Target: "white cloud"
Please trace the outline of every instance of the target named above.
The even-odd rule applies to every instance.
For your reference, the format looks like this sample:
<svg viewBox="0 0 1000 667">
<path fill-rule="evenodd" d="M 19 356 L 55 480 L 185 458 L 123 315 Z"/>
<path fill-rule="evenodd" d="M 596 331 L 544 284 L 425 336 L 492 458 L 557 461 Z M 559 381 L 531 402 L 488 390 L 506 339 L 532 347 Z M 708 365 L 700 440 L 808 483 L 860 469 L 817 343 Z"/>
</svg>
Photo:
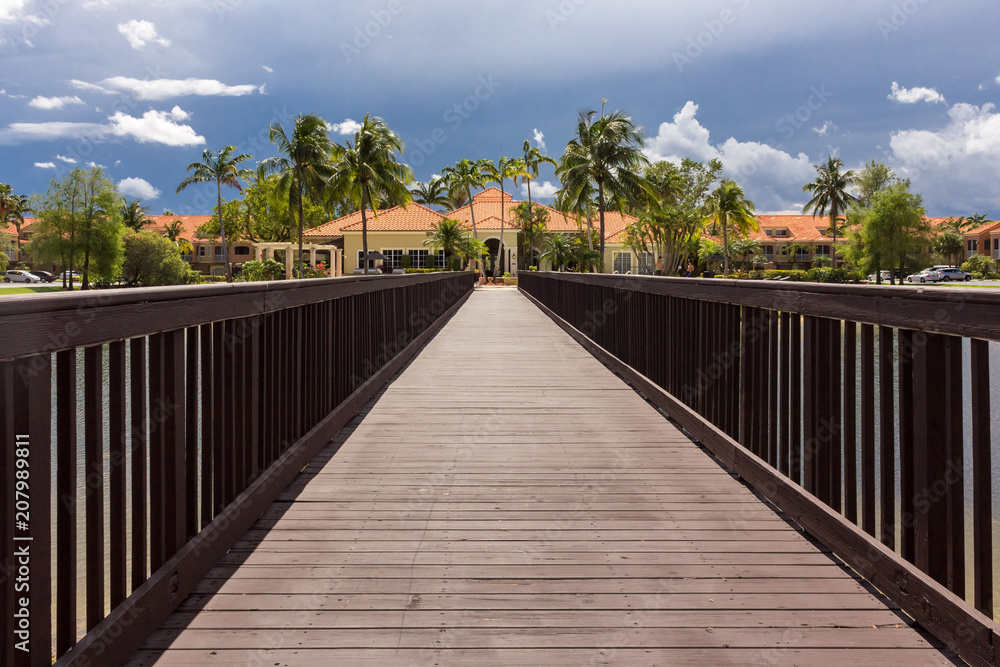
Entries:
<svg viewBox="0 0 1000 667">
<path fill-rule="evenodd" d="M 274 69 L 266 65 L 262 65 L 262 67 L 265 71 L 269 73 L 273 73 L 274 71 Z"/>
<path fill-rule="evenodd" d="M 830 121 L 826 121 L 822 127 L 812 128 L 815 133 L 820 136 L 826 136 L 828 133 L 833 132 L 839 129 L 838 126 Z"/>
<path fill-rule="evenodd" d="M 122 180 L 118 184 L 118 190 L 122 195 L 129 196 L 139 199 L 150 200 L 158 198 L 161 192 L 144 179 L 135 177 L 131 177 Z"/>
<path fill-rule="evenodd" d="M 259 90 L 256 85 L 244 85 L 230 86 L 215 80 L 190 78 L 182 80 L 165 79 L 143 80 L 120 76 L 106 78 L 101 83 L 112 88 L 132 92 L 141 100 L 162 100 L 174 97 L 185 96 L 240 96 L 252 94 Z M 94 87 L 100 89 L 99 85 Z"/>
<path fill-rule="evenodd" d="M 937 103 L 946 103 L 945 98 L 933 88 L 917 87 L 909 89 L 903 88 L 899 86 L 898 82 L 893 81 L 891 87 L 891 92 L 887 98 L 897 103 L 908 104 L 912 104 L 920 102 Z"/>
<path fill-rule="evenodd" d="M 664 160 L 679 163 L 685 156 L 702 162 L 718 158 L 724 164 L 724 174 L 742 185 L 748 198 L 754 201 L 759 212 L 800 208 L 802 184 L 813 179 L 815 170 L 807 155 L 800 153 L 794 156 L 767 144 L 756 142 L 741 142 L 732 137 L 721 144 L 711 144 L 709 130 L 700 124 L 696 117 L 698 106 L 690 100 L 674 117 L 672 122 L 662 123 L 656 136 L 648 140 L 644 152 L 653 161 Z"/>
<path fill-rule="evenodd" d="M 85 103 L 77 96 L 49 97 L 37 96 L 28 103 L 30 107 L 46 110 L 60 109 L 68 104 L 81 105 Z"/>
<path fill-rule="evenodd" d="M 536 200 L 539 199 L 550 199 L 554 197 L 556 193 L 560 188 L 559 184 L 554 184 L 548 181 L 541 183 L 533 183 L 531 190 L 532 198 Z M 521 189 L 522 196 L 527 197 L 527 184 L 522 184 Z"/>
<path fill-rule="evenodd" d="M 55 169 L 56 166 L 54 162 L 36 162 L 33 166 L 44 169 Z"/>
<path fill-rule="evenodd" d="M 133 19 L 123 24 L 117 26 L 119 32 L 125 36 L 131 46 L 135 49 L 141 49 L 150 43 L 154 43 L 164 46 L 168 46 L 171 44 L 170 40 L 160 37 L 157 32 L 155 25 L 149 21 Z"/>
<path fill-rule="evenodd" d="M 133 139 L 141 143 L 160 143 L 171 146 L 188 146 L 205 144 L 205 138 L 196 134 L 192 127 L 177 122 L 187 120 L 191 115 L 176 106 L 170 112 L 150 110 L 137 119 L 120 111 L 108 118 L 108 124 L 61 122 L 35 123 L 12 123 L 6 129 L 0 130 L 0 145 L 10 145 L 32 140 L 39 141 L 67 138 L 85 138 L 102 139 L 114 136 Z"/>
<path fill-rule="evenodd" d="M 0 0 L 0 24 L 22 22 L 31 23 L 37 25 L 43 25 L 49 23 L 45 18 L 25 12 L 25 8 L 28 4 L 28 0 Z"/>
<path fill-rule="evenodd" d="M 905 130 L 894 133 L 890 139 L 891 164 L 899 174 L 912 180 L 914 191 L 920 192 L 937 206 L 963 210 L 992 207 L 996 204 L 995 168 L 1000 158 L 1000 113 L 994 113 L 995 106 L 987 103 L 981 107 L 960 102 L 948 111 L 949 121 L 941 130 Z"/>
<path fill-rule="evenodd" d="M 353 135 L 361 129 L 362 124 L 349 118 L 341 123 L 337 124 L 328 125 L 329 131 L 337 133 L 341 135 Z"/>
<path fill-rule="evenodd" d="M 76 164 L 77 160 L 73 158 L 64 156 L 57 154 L 54 159 L 59 160 L 65 163 L 70 164 Z"/>
<path fill-rule="evenodd" d="M 96 167 L 102 169 L 106 169 L 108 168 L 104 165 L 99 164 L 93 161 L 90 161 L 85 164 L 89 168 L 94 168 Z"/>
<path fill-rule="evenodd" d="M 540 148 L 543 152 L 547 150 L 544 140 L 544 134 L 537 129 L 533 130 L 534 139 L 536 143 Z"/>
<path fill-rule="evenodd" d="M 116 94 L 115 92 L 94 84 L 74 79 L 69 82 L 75 88 L 90 92 L 96 92 L 106 94 Z"/>
<path fill-rule="evenodd" d="M 175 106 L 171 112 L 147 111 L 140 119 L 118 112 L 111 117 L 109 131 L 114 135 L 133 138 L 140 143 L 160 143 L 171 146 L 191 146 L 205 144 L 205 137 L 196 134 L 192 127 L 174 122 L 189 119 L 188 113 Z"/>
</svg>

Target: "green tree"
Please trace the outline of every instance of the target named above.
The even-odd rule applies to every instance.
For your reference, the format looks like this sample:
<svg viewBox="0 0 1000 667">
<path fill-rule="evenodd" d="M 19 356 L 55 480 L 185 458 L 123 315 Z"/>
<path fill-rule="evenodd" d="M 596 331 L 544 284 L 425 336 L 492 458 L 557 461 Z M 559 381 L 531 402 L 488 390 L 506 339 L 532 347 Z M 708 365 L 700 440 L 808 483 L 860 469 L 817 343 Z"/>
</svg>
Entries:
<svg viewBox="0 0 1000 667">
<path fill-rule="evenodd" d="M 897 181 L 894 171 L 884 164 L 871 160 L 856 177 L 855 184 L 858 190 L 858 202 L 865 207 L 869 206 L 875 193 L 880 191 Z"/>
<path fill-rule="evenodd" d="M 549 164 L 557 168 L 558 163 L 550 157 L 541 153 L 538 147 L 532 147 L 529 140 L 525 140 L 523 147 L 523 154 L 522 162 L 524 166 L 525 174 L 522 178 L 522 182 L 526 184 L 529 208 L 532 203 L 531 190 L 531 181 L 538 178 L 541 164 Z"/>
<path fill-rule="evenodd" d="M 330 138 L 326 122 L 316 114 L 302 114 L 294 117 L 291 137 L 279 123 L 270 125 L 269 138 L 278 150 L 279 156 L 264 160 L 261 164 L 268 173 L 279 174 L 278 189 L 286 195 L 289 211 L 297 213 L 298 229 L 298 277 L 303 276 L 303 257 L 304 203 L 307 191 L 316 194 L 323 190 L 323 185 L 333 172 L 329 157 L 335 146 Z"/>
<path fill-rule="evenodd" d="M 21 257 L 21 228 L 24 222 L 24 214 L 30 212 L 29 198 L 25 195 L 18 195 L 13 192 L 11 184 L 0 183 L 0 228 L 5 228 L 9 223 L 15 227 L 16 235 L 15 239 L 19 257 Z"/>
<path fill-rule="evenodd" d="M 936 236 L 932 242 L 931 247 L 932 251 L 953 265 L 957 265 L 960 261 L 965 250 L 965 245 L 963 237 L 956 233 L 952 232 L 945 232 Z"/>
<path fill-rule="evenodd" d="M 600 266 L 600 259 L 599 252 L 591 247 L 580 238 L 573 238 L 570 247 L 570 251 L 569 262 L 576 265 L 577 272 L 593 272 Z"/>
<path fill-rule="evenodd" d="M 120 216 L 120 199 L 116 187 L 98 166 L 89 170 L 75 169 L 61 181 L 53 179 L 39 205 L 39 218 L 32 241 L 32 252 L 39 260 L 60 263 L 64 270 L 73 270 L 79 261 L 82 274 L 82 289 L 90 289 L 91 277 L 110 282 L 116 278 L 121 265 L 123 251 L 122 238 L 125 229 Z"/>
<path fill-rule="evenodd" d="M 803 208 L 804 214 L 811 211 L 814 217 L 828 214 L 830 223 L 826 232 L 832 235 L 832 257 L 834 269 L 836 267 L 836 261 L 838 230 L 838 220 L 852 204 L 857 203 L 859 199 L 846 191 L 856 183 L 857 178 L 852 170 L 841 173 L 842 159 L 829 156 L 826 165 L 814 165 L 817 175 L 814 181 L 803 186 L 803 191 L 811 193 L 812 197 Z"/>
<path fill-rule="evenodd" d="M 520 230 L 519 236 L 521 243 L 520 257 L 521 261 L 519 265 L 521 269 L 526 269 L 532 262 L 534 250 L 547 231 L 547 223 L 550 216 L 547 209 L 542 206 L 533 206 L 527 202 L 523 202 L 516 207 L 516 224 Z"/>
<path fill-rule="evenodd" d="M 568 234 L 563 233 L 559 233 L 546 238 L 543 248 L 541 259 L 550 262 L 555 271 L 564 271 L 567 263 L 572 260 L 573 252 L 573 237 Z"/>
<path fill-rule="evenodd" d="M 756 239 L 745 237 L 732 241 L 730 251 L 740 257 L 741 261 L 740 270 L 745 272 L 748 268 L 748 262 L 750 258 L 760 253 L 762 247 L 760 242 Z"/>
<path fill-rule="evenodd" d="M 377 217 L 379 206 L 384 202 L 395 202 L 405 206 L 412 198 L 407 186 L 415 180 L 409 166 L 398 161 L 397 154 L 401 154 L 405 148 L 404 143 L 387 125 L 383 119 L 366 114 L 360 128 L 355 134 L 353 143 L 348 142 L 344 145 L 335 144 L 332 152 L 334 163 L 328 184 L 334 196 L 357 203 L 362 215 L 363 256 L 368 257 L 367 211 L 369 204 Z"/>
<path fill-rule="evenodd" d="M 430 231 L 426 232 L 426 238 L 422 243 L 434 253 L 443 250 L 445 258 L 445 266 L 450 267 L 452 258 L 462 252 L 468 232 L 458 220 L 444 219 L 435 225 Z"/>
<path fill-rule="evenodd" d="M 509 158 L 501 156 L 496 163 L 487 160 L 482 163 L 482 172 L 487 182 L 495 182 L 499 184 L 501 189 L 501 224 L 497 260 L 494 264 L 493 278 L 498 277 L 504 254 L 504 243 L 503 238 L 505 218 L 504 199 L 506 178 L 512 180 L 515 187 L 520 179 L 526 175 L 524 164 L 520 158 Z"/>
<path fill-rule="evenodd" d="M 898 262 L 897 267 L 901 276 L 906 274 L 908 258 L 919 253 L 921 245 L 930 233 L 921 196 L 910 192 L 908 182 L 897 182 L 875 193 L 868 208 L 860 210 L 857 215 L 861 227 L 853 241 L 861 245 L 862 250 L 859 254 L 864 272 L 878 272 L 885 262 L 891 266 L 893 262 Z M 891 282 L 896 282 L 893 276 Z"/>
<path fill-rule="evenodd" d="M 605 215 L 609 200 L 617 202 L 619 210 L 625 203 L 637 207 L 644 199 L 654 196 L 641 173 L 650 163 L 641 151 L 643 139 L 641 130 L 623 110 L 605 113 L 603 103 L 600 117 L 595 110 L 580 111 L 575 137 L 568 143 L 557 170 L 568 202 L 579 202 L 582 194 L 592 187 L 596 190 L 597 205 L 600 223 L 600 252 L 602 265 L 604 260 L 606 236 Z"/>
<path fill-rule="evenodd" d="M 593 218 L 598 213 L 596 203 L 596 191 L 591 184 L 587 184 L 572 194 L 563 188 L 557 192 L 553 202 L 553 207 L 568 218 L 576 220 L 578 227 L 582 232 L 585 222 L 586 230 L 586 236 L 590 249 L 594 250 L 594 241 Z"/>
<path fill-rule="evenodd" d="M 746 199 L 743 189 L 736 183 L 729 179 L 724 179 L 712 192 L 707 198 L 705 208 L 706 212 L 705 221 L 721 228 L 723 239 L 724 275 L 730 275 L 730 252 L 729 231 L 731 230 L 739 236 L 744 236 L 753 231 L 758 231 L 759 227 L 754 214 L 754 205 L 752 201 Z"/>
<path fill-rule="evenodd" d="M 144 227 L 149 219 L 149 207 L 142 205 L 141 201 L 137 200 L 129 201 L 125 200 L 121 208 L 121 213 L 123 224 L 128 228 L 134 231 L 142 231 Z"/>
<path fill-rule="evenodd" d="M 189 266 L 179 257 L 175 244 L 168 239 L 152 231 L 139 231 L 129 230 L 124 236 L 124 259 L 121 270 L 123 279 L 130 284 L 144 287 L 185 284 L 188 280 Z"/>
<path fill-rule="evenodd" d="M 433 178 L 427 183 L 417 183 L 416 187 L 411 189 L 410 193 L 414 202 L 429 207 L 447 207 L 449 203 L 448 188 L 445 179 L 441 178 Z"/>
<path fill-rule="evenodd" d="M 473 161 L 462 159 L 452 166 L 445 167 L 442 171 L 442 175 L 450 191 L 464 191 L 468 202 L 472 203 L 472 188 L 481 188 L 485 185 L 484 166 L 488 161 L 484 159 Z M 476 226 L 474 205 L 470 209 L 473 236 L 478 239 L 478 234 Z M 452 210 L 459 208 L 459 206 L 455 206 Z"/>
<path fill-rule="evenodd" d="M 217 215 L 223 216 L 222 185 L 242 190 L 240 180 L 246 178 L 250 175 L 250 171 L 239 167 L 239 163 L 252 158 L 246 154 L 232 155 L 236 150 L 236 146 L 230 145 L 222 149 L 217 156 L 210 148 L 203 151 L 202 162 L 191 163 L 185 170 L 191 174 L 180 183 L 176 191 L 178 193 L 192 185 L 213 182 L 217 185 Z M 227 282 L 232 282 L 232 274 L 227 242 L 225 224 L 220 227 Z"/>
<path fill-rule="evenodd" d="M 988 216 L 984 214 L 974 213 L 971 217 L 967 219 L 968 225 L 965 229 L 969 230 L 973 230 L 983 226 L 985 223 L 989 222 Z"/>
</svg>

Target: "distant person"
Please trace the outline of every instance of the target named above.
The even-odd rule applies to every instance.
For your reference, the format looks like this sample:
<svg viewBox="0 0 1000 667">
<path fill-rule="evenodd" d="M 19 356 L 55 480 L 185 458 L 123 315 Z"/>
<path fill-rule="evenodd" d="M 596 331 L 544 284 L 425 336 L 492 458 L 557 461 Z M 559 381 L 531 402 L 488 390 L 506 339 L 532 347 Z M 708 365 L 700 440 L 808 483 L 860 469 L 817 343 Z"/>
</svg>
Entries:
<svg viewBox="0 0 1000 667">
<path fill-rule="evenodd" d="M 655 265 L 655 276 L 663 276 L 663 260 L 662 255 L 659 255 Z"/>
<path fill-rule="evenodd" d="M 695 269 L 693 263 L 689 262 L 687 265 L 685 274 L 683 275 L 686 277 L 692 277 L 694 273 Z"/>
</svg>

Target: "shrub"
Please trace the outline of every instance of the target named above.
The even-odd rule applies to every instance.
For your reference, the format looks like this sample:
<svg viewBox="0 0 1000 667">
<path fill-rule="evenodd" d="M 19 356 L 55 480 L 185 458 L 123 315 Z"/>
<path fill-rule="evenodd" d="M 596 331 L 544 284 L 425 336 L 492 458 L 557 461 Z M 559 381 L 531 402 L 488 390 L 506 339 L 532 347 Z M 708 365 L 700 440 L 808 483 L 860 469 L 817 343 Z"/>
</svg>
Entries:
<svg viewBox="0 0 1000 667">
<path fill-rule="evenodd" d="M 973 275 L 977 279 L 991 279 L 997 277 L 997 264 L 991 259 L 984 255 L 975 255 L 960 266 L 962 270 Z"/>
<path fill-rule="evenodd" d="M 770 280 L 774 280 L 779 278 L 783 278 L 789 281 L 797 282 L 806 280 L 807 272 L 804 270 L 766 270 L 764 273 L 764 278 Z"/>
<path fill-rule="evenodd" d="M 411 257 L 409 253 L 402 255 L 401 262 L 401 268 L 405 271 L 412 267 L 412 261 Z"/>
<path fill-rule="evenodd" d="M 850 283 L 860 283 L 862 279 L 861 273 L 854 271 L 850 271 L 844 268 L 814 268 L 806 272 L 806 280 L 813 282 L 845 284 Z"/>
<path fill-rule="evenodd" d="M 254 260 L 245 262 L 239 275 L 235 280 L 239 282 L 250 282 L 279 280 L 284 275 L 285 269 L 284 265 L 272 259 L 265 260 Z"/>
<path fill-rule="evenodd" d="M 408 274 L 428 273 L 432 273 L 441 271 L 441 269 L 436 269 L 414 268 L 410 268 L 403 271 Z"/>
</svg>

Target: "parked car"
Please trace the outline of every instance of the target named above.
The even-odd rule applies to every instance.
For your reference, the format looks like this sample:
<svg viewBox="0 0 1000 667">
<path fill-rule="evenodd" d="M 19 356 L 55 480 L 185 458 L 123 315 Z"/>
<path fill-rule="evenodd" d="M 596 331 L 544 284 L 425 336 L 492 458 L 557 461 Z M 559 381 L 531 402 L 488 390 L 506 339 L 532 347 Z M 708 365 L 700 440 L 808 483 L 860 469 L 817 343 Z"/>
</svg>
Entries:
<svg viewBox="0 0 1000 667">
<path fill-rule="evenodd" d="M 889 282 L 891 279 L 891 271 L 887 270 L 880 271 L 881 275 L 881 280 L 884 282 Z M 878 277 L 875 273 L 868 276 L 868 282 L 877 282 Z"/>
<path fill-rule="evenodd" d="M 34 270 L 29 272 L 40 278 L 44 282 L 48 283 L 52 283 L 56 278 L 56 276 L 50 272 L 38 270 Z"/>
<path fill-rule="evenodd" d="M 912 283 L 938 282 L 943 280 L 943 274 L 939 271 L 931 269 L 926 269 L 918 273 L 907 276 L 906 281 Z"/>
<path fill-rule="evenodd" d="M 74 282 L 78 282 L 82 280 L 81 274 L 74 272 L 65 271 L 59 276 L 59 280 L 64 281 L 68 281 L 71 277 Z"/>
<path fill-rule="evenodd" d="M 972 281 L 972 275 L 961 270 L 961 269 L 954 267 L 940 268 L 938 270 L 942 275 L 942 281 Z"/>
<path fill-rule="evenodd" d="M 7 270 L 4 276 L 4 281 L 7 282 L 34 283 L 40 283 L 42 279 L 24 270 Z"/>
</svg>

